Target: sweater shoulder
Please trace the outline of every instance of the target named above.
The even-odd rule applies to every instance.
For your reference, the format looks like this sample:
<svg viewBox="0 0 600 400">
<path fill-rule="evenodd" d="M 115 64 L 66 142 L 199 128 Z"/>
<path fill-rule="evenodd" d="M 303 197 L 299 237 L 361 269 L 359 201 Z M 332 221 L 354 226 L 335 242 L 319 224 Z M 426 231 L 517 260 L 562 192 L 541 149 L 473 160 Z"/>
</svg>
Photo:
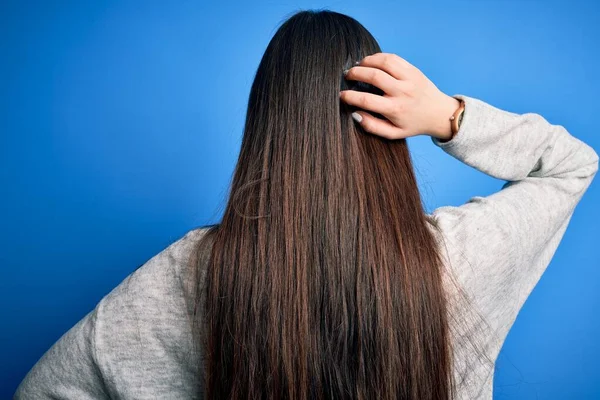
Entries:
<svg viewBox="0 0 600 400">
<path fill-rule="evenodd" d="M 188 296 L 189 290 L 195 284 L 189 280 L 189 264 L 195 245 L 204 232 L 203 227 L 191 230 L 137 268 L 98 303 L 95 339 L 101 364 L 117 393 L 133 394 L 136 387 L 154 388 L 166 391 L 158 395 L 177 393 L 187 396 L 198 390 L 199 362 L 200 356 L 192 332 L 191 300 Z"/>
</svg>

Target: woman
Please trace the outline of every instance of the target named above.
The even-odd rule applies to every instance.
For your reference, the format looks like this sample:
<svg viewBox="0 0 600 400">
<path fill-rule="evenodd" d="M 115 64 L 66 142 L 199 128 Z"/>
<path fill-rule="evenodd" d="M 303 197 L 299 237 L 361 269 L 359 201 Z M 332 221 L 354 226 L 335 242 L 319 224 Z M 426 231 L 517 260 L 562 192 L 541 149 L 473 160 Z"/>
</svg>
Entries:
<svg viewBox="0 0 600 400">
<path fill-rule="evenodd" d="M 492 398 L 494 362 L 517 313 L 549 263 L 565 231 L 574 210 L 598 170 L 598 156 L 592 148 L 537 114 L 513 114 L 466 95 L 446 96 L 414 66 L 395 54 L 382 53 L 376 41 L 361 24 L 347 16 L 327 10 L 297 12 L 278 29 L 261 60 L 250 94 L 244 136 L 227 206 L 220 224 L 192 230 L 134 272 L 104 298 L 39 360 L 18 388 L 15 398 L 124 399 L 451 399 Z M 443 206 L 428 214 L 423 210 L 406 138 L 423 134 L 430 135 L 432 143 L 457 159 L 489 175 L 507 181 L 500 191 L 486 197 L 475 196 L 459 207 Z"/>
</svg>

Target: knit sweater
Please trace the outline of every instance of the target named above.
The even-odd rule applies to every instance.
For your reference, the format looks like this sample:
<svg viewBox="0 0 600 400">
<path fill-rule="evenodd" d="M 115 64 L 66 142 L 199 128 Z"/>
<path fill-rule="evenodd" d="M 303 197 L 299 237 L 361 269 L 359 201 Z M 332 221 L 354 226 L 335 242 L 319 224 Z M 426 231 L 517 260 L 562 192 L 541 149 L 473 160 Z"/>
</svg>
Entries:
<svg viewBox="0 0 600 400">
<path fill-rule="evenodd" d="M 570 134 L 563 126 L 551 124 L 537 113 L 517 114 L 502 110 L 476 98 L 463 95 L 454 95 L 465 101 L 465 113 L 458 133 L 450 141 L 444 142 L 432 137 L 432 142 L 447 154 L 488 175 L 506 181 L 502 188 L 488 196 L 475 196 L 459 206 L 442 206 L 431 212 L 441 228 L 441 235 L 436 231 L 447 268 L 471 303 L 463 317 L 451 318 L 451 335 L 455 343 L 455 381 L 462 381 L 458 395 L 459 399 L 492 399 L 493 366 L 504 341 L 522 306 L 549 264 L 566 230 L 575 208 L 598 170 L 598 155 L 590 146 Z M 188 256 L 205 229 L 199 228 L 189 231 L 133 272 L 98 302 L 96 306 L 46 351 L 22 381 L 15 394 L 14 399 L 202 399 L 201 352 L 194 351 L 189 317 L 190 305 L 185 299 L 190 281 L 185 273 Z M 493 364 L 477 363 L 475 352 L 462 344 L 469 333 L 477 339 Z M 476 323 L 475 315 L 480 315 L 486 324 Z M 460 370 L 467 374 L 459 377 Z"/>
</svg>

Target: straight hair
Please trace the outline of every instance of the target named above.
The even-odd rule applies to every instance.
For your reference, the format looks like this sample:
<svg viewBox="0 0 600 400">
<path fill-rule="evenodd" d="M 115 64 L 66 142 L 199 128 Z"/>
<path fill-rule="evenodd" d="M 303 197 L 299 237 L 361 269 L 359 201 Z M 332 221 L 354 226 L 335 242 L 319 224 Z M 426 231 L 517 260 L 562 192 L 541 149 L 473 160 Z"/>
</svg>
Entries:
<svg viewBox="0 0 600 400">
<path fill-rule="evenodd" d="M 339 100 L 339 91 L 347 88 L 382 94 L 377 88 L 346 81 L 341 72 L 369 54 L 382 52 L 376 40 L 356 19 L 330 10 L 298 11 L 279 27 L 262 57 L 251 88 L 240 153 L 234 171 L 227 203 L 220 223 L 210 226 L 197 244 L 191 263 L 195 288 L 193 322 L 196 341 L 202 348 L 203 393 L 205 399 L 452 399 L 474 363 L 463 364 L 463 379 L 455 382 L 453 357 L 459 357 L 452 343 L 465 344 L 460 360 L 470 353 L 485 358 L 470 327 L 479 325 L 467 321 L 466 297 L 452 278 L 456 290 L 449 292 L 444 283 L 448 276 L 436 231 L 440 232 L 436 220 L 425 212 L 406 140 L 389 140 L 366 132 L 350 118 L 354 109 Z"/>
</svg>

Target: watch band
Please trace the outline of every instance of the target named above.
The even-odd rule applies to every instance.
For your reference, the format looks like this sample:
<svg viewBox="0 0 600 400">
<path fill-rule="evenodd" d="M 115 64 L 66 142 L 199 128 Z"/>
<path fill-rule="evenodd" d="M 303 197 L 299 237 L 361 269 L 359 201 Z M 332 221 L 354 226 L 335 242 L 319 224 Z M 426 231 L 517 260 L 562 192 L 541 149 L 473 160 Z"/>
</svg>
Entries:
<svg viewBox="0 0 600 400">
<path fill-rule="evenodd" d="M 461 124 L 464 113 L 465 108 L 465 104 L 464 100 L 460 99 L 456 99 L 459 100 L 460 104 L 459 108 L 455 111 L 451 117 L 449 118 L 451 122 L 451 129 L 452 135 L 450 140 L 454 137 L 459 130 L 460 128 L 460 124 Z"/>
</svg>

